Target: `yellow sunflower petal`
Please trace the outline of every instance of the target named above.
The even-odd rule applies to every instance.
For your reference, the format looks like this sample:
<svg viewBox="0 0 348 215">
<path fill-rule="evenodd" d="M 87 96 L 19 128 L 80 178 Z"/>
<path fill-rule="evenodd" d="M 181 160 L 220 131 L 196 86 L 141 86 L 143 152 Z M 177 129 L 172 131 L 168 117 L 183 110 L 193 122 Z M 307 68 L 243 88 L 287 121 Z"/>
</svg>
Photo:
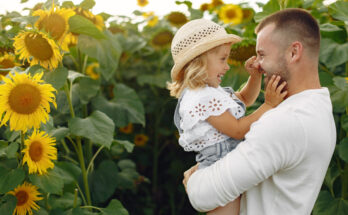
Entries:
<svg viewBox="0 0 348 215">
<path fill-rule="evenodd" d="M 17 199 L 17 203 L 13 213 L 13 215 L 25 215 L 27 214 L 32 215 L 33 213 L 32 209 L 37 210 L 40 208 L 37 204 L 36 201 L 43 199 L 40 195 L 41 195 L 38 191 L 37 187 L 27 182 L 22 183 L 24 184 L 17 186 L 13 191 L 7 192 L 10 194 L 16 197 Z"/>
<path fill-rule="evenodd" d="M 48 69 L 53 69 L 57 67 L 58 63 L 62 61 L 62 56 L 59 49 L 58 45 L 43 32 L 32 32 L 28 31 L 26 32 L 22 32 L 17 35 L 14 39 L 14 43 L 13 44 L 15 48 L 15 53 L 19 55 L 19 59 L 28 61 L 32 65 L 40 64 L 42 66 Z"/>
<path fill-rule="evenodd" d="M 11 79 L 5 78 L 5 83 L 0 86 L 0 119 L 1 125 L 5 125 L 9 121 L 11 130 L 20 130 L 24 132 L 33 127 L 39 129 L 41 122 L 44 123 L 49 119 L 48 114 L 50 110 L 49 104 L 52 103 L 56 106 L 54 93 L 56 90 L 49 84 L 44 84 L 39 78 L 43 76 L 40 74 L 33 77 L 27 74 L 21 74 L 15 73 L 15 75 L 10 74 Z"/>
<path fill-rule="evenodd" d="M 22 151 L 24 154 L 23 160 L 23 164 L 27 163 L 29 169 L 29 173 L 45 174 L 49 168 L 54 168 L 54 164 L 51 160 L 57 160 L 57 150 L 55 146 L 55 139 L 49 136 L 44 132 L 40 132 L 35 130 L 29 138 L 29 139 L 25 140 L 25 147 Z"/>
</svg>

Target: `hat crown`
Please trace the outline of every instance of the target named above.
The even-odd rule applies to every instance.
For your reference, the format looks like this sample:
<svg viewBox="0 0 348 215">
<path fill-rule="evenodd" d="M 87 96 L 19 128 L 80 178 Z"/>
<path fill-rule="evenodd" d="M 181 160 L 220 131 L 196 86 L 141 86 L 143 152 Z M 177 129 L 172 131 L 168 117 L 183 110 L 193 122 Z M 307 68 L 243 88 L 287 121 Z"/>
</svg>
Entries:
<svg viewBox="0 0 348 215">
<path fill-rule="evenodd" d="M 201 42 L 206 39 L 218 36 L 223 36 L 227 34 L 224 28 L 212 21 L 204 19 L 197 19 L 189 22 L 182 26 L 177 32 L 172 40 L 171 51 L 174 61 L 174 62 L 185 52 L 197 44 Z"/>
</svg>

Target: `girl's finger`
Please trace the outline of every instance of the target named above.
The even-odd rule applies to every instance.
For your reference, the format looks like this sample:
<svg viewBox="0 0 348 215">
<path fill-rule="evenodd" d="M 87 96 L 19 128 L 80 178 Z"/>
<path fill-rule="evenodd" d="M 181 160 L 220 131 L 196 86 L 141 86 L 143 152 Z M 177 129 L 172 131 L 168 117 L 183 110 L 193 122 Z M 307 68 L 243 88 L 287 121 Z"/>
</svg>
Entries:
<svg viewBox="0 0 348 215">
<path fill-rule="evenodd" d="M 286 85 L 287 84 L 285 81 L 281 84 L 280 84 L 276 90 L 276 91 L 279 95 L 283 89 Z"/>
<path fill-rule="evenodd" d="M 289 92 L 285 91 L 279 95 L 282 97 L 280 98 L 284 99 L 285 97 L 288 93 Z"/>
<path fill-rule="evenodd" d="M 272 84 L 272 90 L 275 91 L 277 87 L 280 80 L 280 76 L 277 76 L 274 80 Z"/>
<path fill-rule="evenodd" d="M 275 75 L 272 75 L 272 76 L 268 83 L 266 87 L 266 91 L 269 91 L 272 84 L 273 84 L 275 77 Z"/>
</svg>

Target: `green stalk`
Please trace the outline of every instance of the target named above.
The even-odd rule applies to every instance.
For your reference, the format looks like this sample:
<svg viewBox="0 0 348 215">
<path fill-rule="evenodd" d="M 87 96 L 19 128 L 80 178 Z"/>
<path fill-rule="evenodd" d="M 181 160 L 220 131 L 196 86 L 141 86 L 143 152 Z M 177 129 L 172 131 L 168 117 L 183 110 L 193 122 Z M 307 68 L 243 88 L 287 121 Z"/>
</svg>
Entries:
<svg viewBox="0 0 348 215">
<path fill-rule="evenodd" d="M 85 190 L 85 192 L 87 200 L 87 204 L 90 205 L 91 205 L 91 199 L 89 187 L 88 182 L 88 178 L 86 169 L 85 165 L 84 158 L 81 141 L 81 137 L 77 136 L 77 142 L 78 152 L 77 152 L 81 168 L 82 172 L 83 179 Z"/>
<path fill-rule="evenodd" d="M 87 205 L 91 205 L 91 199 L 90 192 L 89 188 L 88 181 L 87 173 L 84 161 L 84 157 L 82 147 L 81 141 L 81 137 L 77 136 L 76 138 L 77 142 L 77 150 L 76 150 L 78 157 L 80 165 L 82 171 L 82 175 L 85 189 L 85 193 L 87 200 Z M 65 88 L 65 90 L 67 98 L 69 105 L 71 116 L 73 118 L 75 118 L 75 114 L 74 109 L 72 103 L 71 96 L 71 92 L 66 83 Z"/>
</svg>

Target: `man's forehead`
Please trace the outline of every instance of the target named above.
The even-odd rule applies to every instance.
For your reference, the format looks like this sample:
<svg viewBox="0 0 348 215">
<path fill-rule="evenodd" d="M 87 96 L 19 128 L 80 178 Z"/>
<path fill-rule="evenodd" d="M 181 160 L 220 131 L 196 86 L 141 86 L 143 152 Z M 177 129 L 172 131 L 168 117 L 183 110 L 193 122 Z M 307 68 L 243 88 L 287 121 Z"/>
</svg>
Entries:
<svg viewBox="0 0 348 215">
<path fill-rule="evenodd" d="M 256 50 L 259 51 L 263 50 L 263 48 L 264 44 L 270 41 L 271 41 L 273 31 L 275 27 L 275 24 L 273 23 L 267 25 L 258 32 L 257 37 Z"/>
</svg>

